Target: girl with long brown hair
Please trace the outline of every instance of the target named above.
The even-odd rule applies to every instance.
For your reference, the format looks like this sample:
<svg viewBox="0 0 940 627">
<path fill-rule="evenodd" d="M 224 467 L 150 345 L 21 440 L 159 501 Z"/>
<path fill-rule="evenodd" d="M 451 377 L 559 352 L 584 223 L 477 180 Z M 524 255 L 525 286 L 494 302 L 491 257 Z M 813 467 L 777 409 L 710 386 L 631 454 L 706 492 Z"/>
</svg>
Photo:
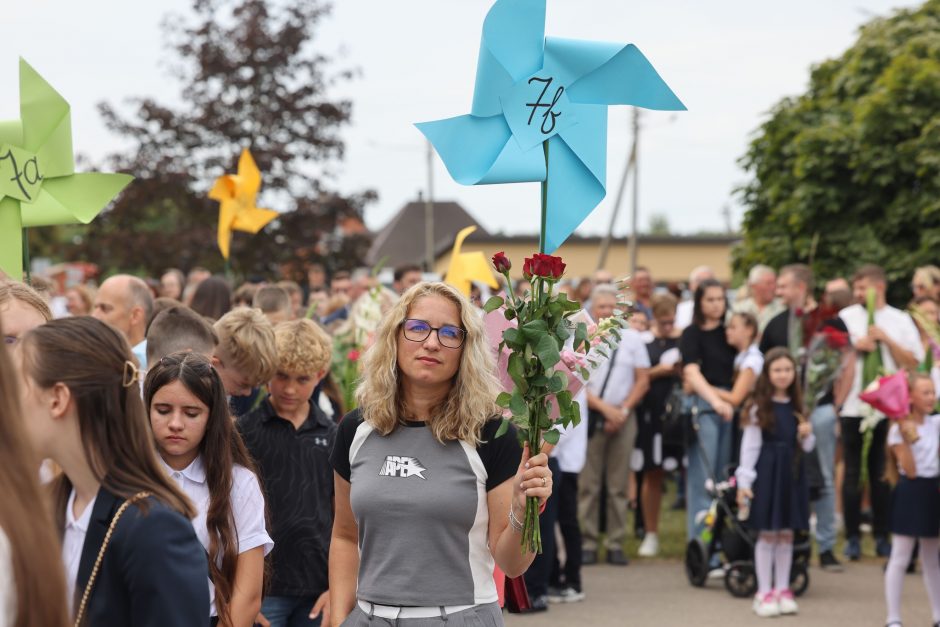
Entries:
<svg viewBox="0 0 940 627">
<path fill-rule="evenodd" d="M 54 520 L 59 526 L 68 588 L 76 625 L 205 626 L 209 609 L 206 559 L 189 520 L 195 513 L 193 506 L 159 465 L 139 393 L 136 367 L 127 341 L 117 330 L 89 316 L 51 321 L 24 334 L 16 349 L 21 371 L 20 398 L 29 436 L 38 457 L 53 459 L 64 471 L 52 483 Z"/>
<path fill-rule="evenodd" d="M 751 405 L 746 413 L 748 422 L 743 430 L 739 466 L 736 472 L 738 505 L 743 509 L 751 509 L 746 523 L 759 533 L 754 559 L 758 590 L 752 608 L 759 617 L 766 617 L 797 613 L 798 609 L 790 586 L 794 530 L 807 530 L 809 523 L 809 493 L 804 452 L 812 451 L 815 443 L 811 424 L 798 413 L 803 404 L 795 360 L 786 348 L 775 348 L 767 352 Z"/>
<path fill-rule="evenodd" d="M 4 506 L 0 507 L 0 627 L 62 627 L 67 624 L 67 610 L 63 572 L 57 549 L 58 545 L 46 500 L 42 497 L 37 477 L 39 461 L 33 454 L 23 428 L 15 376 L 12 363 L 6 349 L 0 344 L 0 457 L 4 460 L 0 467 L 0 494 L 4 495 Z"/>
<path fill-rule="evenodd" d="M 193 353 L 176 353 L 162 358 L 149 369 L 144 386 L 144 396 L 158 450 L 167 471 L 193 501 L 198 511 L 193 523 L 198 537 L 208 555 L 212 622 L 226 626 L 251 627 L 261 607 L 264 557 L 274 547 L 265 527 L 265 502 L 252 461 L 229 413 L 222 381 L 207 358 Z"/>
</svg>

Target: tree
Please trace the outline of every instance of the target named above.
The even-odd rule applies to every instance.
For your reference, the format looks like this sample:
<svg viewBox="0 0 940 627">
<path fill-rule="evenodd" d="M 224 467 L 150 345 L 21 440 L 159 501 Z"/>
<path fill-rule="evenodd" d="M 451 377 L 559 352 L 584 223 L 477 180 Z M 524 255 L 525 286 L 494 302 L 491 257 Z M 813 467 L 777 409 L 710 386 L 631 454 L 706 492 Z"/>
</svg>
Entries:
<svg viewBox="0 0 940 627">
<path fill-rule="evenodd" d="M 917 265 L 936 262 L 940 237 L 940 0 L 930 0 L 917 9 L 900 11 L 887 18 L 876 19 L 861 28 L 858 41 L 839 58 L 826 61 L 812 69 L 808 91 L 801 96 L 784 99 L 773 108 L 740 162 L 753 178 L 737 191 L 746 209 L 743 223 L 744 239 L 733 260 L 739 273 L 757 262 L 776 266 L 794 262 L 809 262 L 820 277 L 848 276 L 862 262 L 882 264 L 893 283 L 890 296 L 894 302 L 904 302 L 909 296 L 907 281 Z"/>
<path fill-rule="evenodd" d="M 353 77 L 349 69 L 329 75 L 330 58 L 313 50 L 315 28 L 330 7 L 322 0 L 193 0 L 193 21 L 170 15 L 162 28 L 177 59 L 170 71 L 181 84 L 182 105 L 175 108 L 148 97 L 134 100 L 134 115 L 125 118 L 109 103 L 98 105 L 108 128 L 128 140 L 131 148 L 108 157 L 110 167 L 133 173 L 138 179 L 91 226 L 73 250 L 107 270 L 158 272 L 169 266 L 222 268 L 223 261 L 216 245 L 217 204 L 205 197 L 216 176 L 234 171 L 242 148 L 250 148 L 264 178 L 260 203 L 284 213 L 257 235 L 234 233 L 231 258 L 233 269 L 245 273 L 270 274 L 285 266 L 300 271 L 306 262 L 318 261 L 332 268 L 358 266 L 369 243 L 362 234 L 346 238 L 340 225 L 351 220 L 361 222 L 363 207 L 376 196 L 371 190 L 345 197 L 326 188 L 323 181 L 330 176 L 330 164 L 343 157 L 343 143 L 338 132 L 350 119 L 351 102 L 327 98 L 329 84 Z"/>
<path fill-rule="evenodd" d="M 648 223 L 648 232 L 650 235 L 661 236 L 667 236 L 671 234 L 671 230 L 668 216 L 661 213 L 654 213 L 649 216 Z"/>
</svg>

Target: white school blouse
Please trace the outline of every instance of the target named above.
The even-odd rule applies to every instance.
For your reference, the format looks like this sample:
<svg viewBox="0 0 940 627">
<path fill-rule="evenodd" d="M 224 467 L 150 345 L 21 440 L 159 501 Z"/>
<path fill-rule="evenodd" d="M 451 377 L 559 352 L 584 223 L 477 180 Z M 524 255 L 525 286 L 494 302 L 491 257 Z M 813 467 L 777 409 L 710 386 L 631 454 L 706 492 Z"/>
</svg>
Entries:
<svg viewBox="0 0 940 627">
<path fill-rule="evenodd" d="M 923 424 L 917 426 L 919 439 L 909 445 L 914 459 L 917 477 L 933 478 L 940 475 L 940 437 L 940 413 L 925 417 Z M 890 447 L 904 442 L 898 422 L 893 421 L 888 432 L 887 442 Z M 898 468 L 900 474 L 906 476 L 905 472 L 899 463 Z"/>
<path fill-rule="evenodd" d="M 70 493 L 65 512 L 65 529 L 63 539 L 62 554 L 66 577 L 67 595 L 70 610 L 74 612 L 73 602 L 78 571 L 84 543 L 97 495 L 90 501 L 77 519 L 73 516 L 74 503 L 76 494 L 74 488 Z"/>
<path fill-rule="evenodd" d="M 264 555 L 270 552 L 274 544 L 266 529 L 265 522 L 265 500 L 256 476 L 249 470 L 239 465 L 234 465 L 233 472 L 231 503 L 238 543 L 238 554 L 262 546 Z M 181 489 L 192 501 L 197 509 L 197 515 L 192 521 L 196 535 L 208 553 L 210 542 L 209 533 L 206 522 L 210 495 L 203 461 L 200 454 L 191 464 L 181 471 L 176 471 L 160 460 L 167 472 L 177 483 Z M 214 599 L 214 586 L 210 579 L 209 583 L 210 599 L 210 616 L 217 616 Z"/>
</svg>

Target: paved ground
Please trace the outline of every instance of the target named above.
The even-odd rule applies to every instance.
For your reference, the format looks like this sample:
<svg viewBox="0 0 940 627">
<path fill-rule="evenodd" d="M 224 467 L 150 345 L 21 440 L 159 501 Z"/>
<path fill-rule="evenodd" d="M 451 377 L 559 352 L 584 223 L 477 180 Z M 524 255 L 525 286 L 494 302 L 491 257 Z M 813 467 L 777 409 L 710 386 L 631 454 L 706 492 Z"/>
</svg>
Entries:
<svg viewBox="0 0 940 627">
<path fill-rule="evenodd" d="M 599 626 L 732 627 L 767 624 L 769 620 L 756 618 L 750 609 L 750 601 L 732 598 L 721 582 L 713 582 L 703 589 L 692 588 L 687 582 L 681 563 L 670 561 L 633 561 L 625 568 L 600 565 L 584 568 L 585 588 L 588 596 L 585 602 L 551 606 L 550 612 L 527 615 L 505 615 L 508 627 L 531 627 L 549 625 L 572 627 L 583 625 Z M 885 611 L 881 562 L 873 559 L 847 566 L 844 573 L 826 573 L 814 567 L 810 572 L 811 582 L 808 590 L 799 600 L 800 617 L 773 619 L 770 624 L 791 624 L 795 627 L 855 627 L 884 625 Z M 905 578 L 903 619 L 909 627 L 929 627 L 931 623 L 930 611 L 920 573 Z"/>
</svg>

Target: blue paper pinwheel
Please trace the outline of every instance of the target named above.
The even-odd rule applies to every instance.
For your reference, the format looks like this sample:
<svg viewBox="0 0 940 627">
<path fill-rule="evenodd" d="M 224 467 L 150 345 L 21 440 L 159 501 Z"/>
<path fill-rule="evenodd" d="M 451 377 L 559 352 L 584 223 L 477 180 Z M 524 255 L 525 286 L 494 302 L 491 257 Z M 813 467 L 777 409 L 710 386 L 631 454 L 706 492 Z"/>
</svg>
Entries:
<svg viewBox="0 0 940 627">
<path fill-rule="evenodd" d="M 468 185 L 543 181 L 543 227 L 541 247 L 547 254 L 555 251 L 606 195 L 607 106 L 617 103 L 657 110 L 685 110 L 684 106 L 636 46 L 544 37 L 546 0 L 496 0 L 484 22 L 471 114 L 416 125 L 435 147 L 452 177 L 459 183 Z"/>
</svg>

